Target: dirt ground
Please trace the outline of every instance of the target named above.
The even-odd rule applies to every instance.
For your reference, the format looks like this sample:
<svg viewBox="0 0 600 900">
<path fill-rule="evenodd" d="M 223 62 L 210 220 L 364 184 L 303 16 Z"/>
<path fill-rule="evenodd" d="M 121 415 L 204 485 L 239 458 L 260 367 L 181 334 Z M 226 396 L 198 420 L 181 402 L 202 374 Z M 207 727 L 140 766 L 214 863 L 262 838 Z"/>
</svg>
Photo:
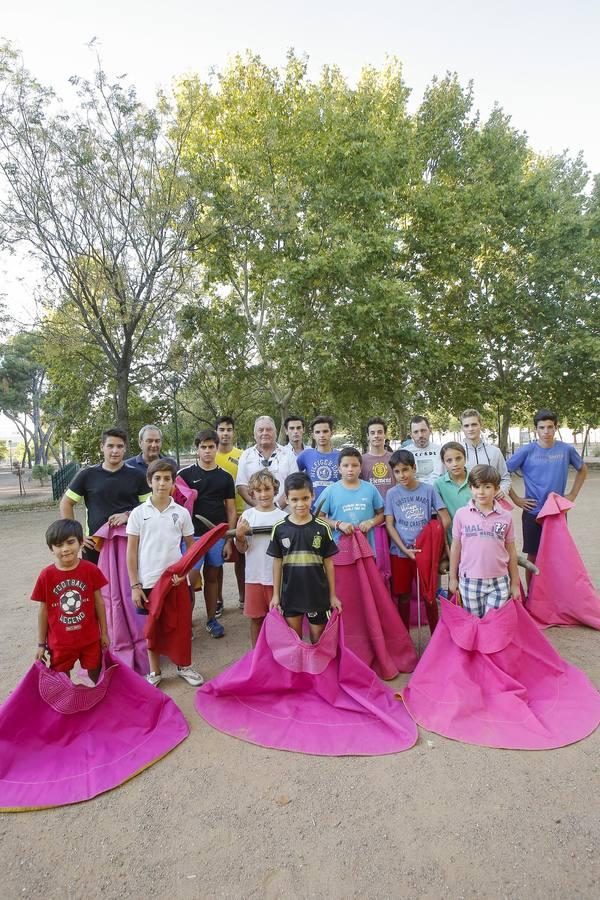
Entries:
<svg viewBox="0 0 600 900">
<path fill-rule="evenodd" d="M 164 759 L 122 787 L 83 804 L 45 811 L 0 815 L 2 898 L 239 898 L 591 898 L 600 896 L 600 820 L 599 811 L 600 729 L 584 741 L 559 750 L 540 752 L 501 751 L 464 745 L 422 730 L 416 747 L 396 755 L 371 758 L 323 758 L 269 750 L 239 741 L 209 728 L 193 711 L 194 688 L 171 676 L 160 685 L 176 700 L 192 727 L 189 738 Z M 1 635 L 0 700 L 5 698 L 28 669 L 36 650 L 35 609 L 28 599 L 37 572 L 50 561 L 42 533 L 56 513 L 47 509 L 33 512 L 0 513 Z M 247 625 L 238 610 L 230 566 L 226 581 L 225 639 L 215 641 L 204 632 L 201 613 L 195 613 L 194 663 L 209 679 L 248 649 Z M 569 522 L 596 585 L 600 585 L 599 530 L 600 472 L 592 472 Z M 561 654 L 600 684 L 600 634 L 584 628 L 552 630 L 546 634 Z M 403 687 L 408 676 L 401 676 L 391 685 Z"/>
</svg>

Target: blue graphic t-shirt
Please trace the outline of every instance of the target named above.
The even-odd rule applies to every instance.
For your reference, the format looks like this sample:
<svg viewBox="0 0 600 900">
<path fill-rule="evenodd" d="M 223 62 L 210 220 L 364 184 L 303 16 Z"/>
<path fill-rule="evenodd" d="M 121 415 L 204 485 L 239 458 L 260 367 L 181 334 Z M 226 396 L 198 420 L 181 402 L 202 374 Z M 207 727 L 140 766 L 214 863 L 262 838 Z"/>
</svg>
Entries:
<svg viewBox="0 0 600 900">
<path fill-rule="evenodd" d="M 339 520 L 357 525 L 366 520 L 374 517 L 376 511 L 384 509 L 384 501 L 379 492 L 370 482 L 359 480 L 358 487 L 354 489 L 346 487 L 341 481 L 331 485 L 324 489 L 320 499 L 321 510 L 324 515 L 333 520 Z M 374 529 L 370 529 L 366 536 L 375 553 L 375 547 Z M 342 533 L 336 529 L 333 533 L 334 540 L 338 543 Z"/>
<path fill-rule="evenodd" d="M 556 441 L 551 448 L 542 448 L 536 440 L 521 447 L 506 461 L 509 472 L 521 471 L 525 485 L 525 496 L 536 500 L 536 507 L 529 512 L 537 516 L 551 491 L 563 495 L 566 487 L 569 464 L 579 471 L 584 461 L 575 448 L 561 441 Z"/>
<path fill-rule="evenodd" d="M 313 448 L 308 448 L 299 454 L 296 459 L 299 471 L 307 473 L 311 479 L 315 495 L 315 502 L 312 509 L 315 509 L 320 495 L 328 485 L 339 480 L 338 462 L 339 458 L 339 451 L 335 450 L 325 454 Z"/>
<path fill-rule="evenodd" d="M 416 487 L 410 490 L 401 485 L 397 485 L 388 491 L 385 503 L 385 515 L 394 516 L 394 525 L 404 545 L 412 548 L 417 537 L 430 520 L 434 511 L 446 507 L 434 486 L 419 481 Z M 401 557 L 407 557 L 392 540 L 389 554 Z"/>
</svg>

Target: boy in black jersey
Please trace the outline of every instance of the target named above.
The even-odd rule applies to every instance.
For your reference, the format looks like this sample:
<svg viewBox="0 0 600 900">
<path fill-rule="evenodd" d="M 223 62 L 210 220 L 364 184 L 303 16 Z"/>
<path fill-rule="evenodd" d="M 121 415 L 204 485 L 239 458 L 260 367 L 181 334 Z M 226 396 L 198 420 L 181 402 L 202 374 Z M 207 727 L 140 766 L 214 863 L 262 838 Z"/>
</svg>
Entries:
<svg viewBox="0 0 600 900">
<path fill-rule="evenodd" d="M 316 643 L 325 627 L 332 607 L 341 611 L 341 605 L 335 594 L 335 584 L 333 556 L 337 551 L 329 526 L 311 514 L 311 505 L 315 499 L 311 480 L 306 473 L 293 473 L 285 479 L 285 492 L 291 512 L 283 521 L 274 525 L 267 554 L 273 557 L 273 595 L 270 608 L 280 608 L 288 624 L 301 638 L 304 614 L 308 619 L 311 641 Z"/>
</svg>

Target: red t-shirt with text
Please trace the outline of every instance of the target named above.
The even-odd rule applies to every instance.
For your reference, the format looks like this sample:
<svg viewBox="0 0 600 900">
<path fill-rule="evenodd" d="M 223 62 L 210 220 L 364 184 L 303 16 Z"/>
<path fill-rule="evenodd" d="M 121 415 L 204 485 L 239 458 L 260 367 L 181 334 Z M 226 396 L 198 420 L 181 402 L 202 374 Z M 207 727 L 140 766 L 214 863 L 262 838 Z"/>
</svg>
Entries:
<svg viewBox="0 0 600 900">
<path fill-rule="evenodd" d="M 51 649 L 87 646 L 100 638 L 100 629 L 94 606 L 94 592 L 107 584 L 107 579 L 96 565 L 81 559 L 77 566 L 70 570 L 60 570 L 53 564 L 41 571 L 33 590 L 31 600 L 46 603 L 48 619 L 48 644 Z"/>
</svg>

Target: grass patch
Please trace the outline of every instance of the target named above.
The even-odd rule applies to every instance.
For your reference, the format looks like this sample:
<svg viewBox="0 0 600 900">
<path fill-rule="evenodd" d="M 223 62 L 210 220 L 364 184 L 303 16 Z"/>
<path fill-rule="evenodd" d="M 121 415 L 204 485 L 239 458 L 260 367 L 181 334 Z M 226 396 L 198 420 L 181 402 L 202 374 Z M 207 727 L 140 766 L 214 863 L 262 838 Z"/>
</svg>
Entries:
<svg viewBox="0 0 600 900">
<path fill-rule="evenodd" d="M 15 502 L 0 504 L 0 515 L 5 512 L 26 511 L 41 509 L 49 509 L 58 506 L 59 501 L 50 500 L 35 500 L 20 502 Z"/>
</svg>

